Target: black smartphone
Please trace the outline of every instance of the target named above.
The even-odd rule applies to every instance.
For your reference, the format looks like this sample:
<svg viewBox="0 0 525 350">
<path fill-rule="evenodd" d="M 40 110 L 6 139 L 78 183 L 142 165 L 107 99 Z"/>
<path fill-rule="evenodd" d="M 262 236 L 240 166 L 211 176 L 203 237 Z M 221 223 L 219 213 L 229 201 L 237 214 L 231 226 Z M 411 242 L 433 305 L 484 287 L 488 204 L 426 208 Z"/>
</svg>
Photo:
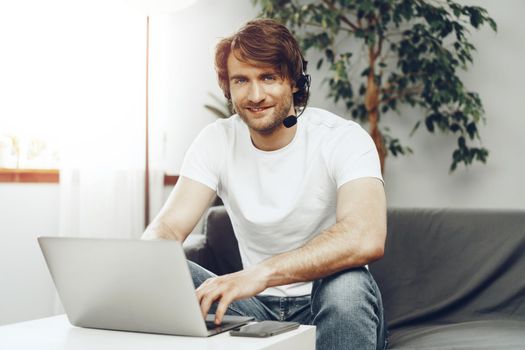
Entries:
<svg viewBox="0 0 525 350">
<path fill-rule="evenodd" d="M 230 335 L 234 336 L 253 337 L 268 337 L 298 328 L 300 324 L 296 322 L 290 322 L 268 321 L 262 321 L 257 323 L 246 325 L 234 330 L 230 331 Z"/>
</svg>

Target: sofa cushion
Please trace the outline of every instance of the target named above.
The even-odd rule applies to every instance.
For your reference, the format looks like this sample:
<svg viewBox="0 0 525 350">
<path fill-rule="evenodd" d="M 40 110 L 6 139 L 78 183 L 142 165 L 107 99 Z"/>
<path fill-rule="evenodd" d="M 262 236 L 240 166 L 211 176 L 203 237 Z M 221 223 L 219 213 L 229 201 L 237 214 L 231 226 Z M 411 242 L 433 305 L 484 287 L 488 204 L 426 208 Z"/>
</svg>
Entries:
<svg viewBox="0 0 525 350">
<path fill-rule="evenodd" d="M 423 209 L 390 209 L 388 213 L 388 233 L 384 257 L 369 266 L 382 292 L 385 313 L 389 326 L 393 330 L 419 324 L 461 322 L 480 320 L 490 317 L 513 318 L 525 320 L 525 229 L 525 211 L 479 210 L 467 210 L 453 209 L 445 210 Z"/>
<path fill-rule="evenodd" d="M 391 331 L 389 335 L 389 349 L 521 349 L 525 348 L 525 321 L 504 319 L 497 319 L 491 320 L 474 321 L 443 325 L 421 325 L 410 327 L 395 331 Z"/>
</svg>

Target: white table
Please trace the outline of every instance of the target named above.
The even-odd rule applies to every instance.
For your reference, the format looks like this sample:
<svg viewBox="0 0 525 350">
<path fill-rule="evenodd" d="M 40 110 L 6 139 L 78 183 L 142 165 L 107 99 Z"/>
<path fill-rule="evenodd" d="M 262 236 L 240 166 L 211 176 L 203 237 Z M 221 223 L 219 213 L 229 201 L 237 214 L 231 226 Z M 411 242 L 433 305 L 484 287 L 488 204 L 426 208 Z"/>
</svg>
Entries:
<svg viewBox="0 0 525 350">
<path fill-rule="evenodd" d="M 162 350 L 166 349 L 173 350 L 177 349 L 190 350 L 220 350 L 224 349 L 245 350 L 263 349 L 268 350 L 283 350 L 300 349 L 311 350 L 315 349 L 315 326 L 301 326 L 295 330 L 267 338 L 231 337 L 228 332 L 207 338 L 186 337 L 91 329 L 74 327 L 68 321 L 65 315 L 51 317 L 7 325 L 0 327 L 0 349 L 17 350 L 21 349 L 50 350 L 102 350 L 109 349 L 118 350 L 151 349 Z"/>
</svg>

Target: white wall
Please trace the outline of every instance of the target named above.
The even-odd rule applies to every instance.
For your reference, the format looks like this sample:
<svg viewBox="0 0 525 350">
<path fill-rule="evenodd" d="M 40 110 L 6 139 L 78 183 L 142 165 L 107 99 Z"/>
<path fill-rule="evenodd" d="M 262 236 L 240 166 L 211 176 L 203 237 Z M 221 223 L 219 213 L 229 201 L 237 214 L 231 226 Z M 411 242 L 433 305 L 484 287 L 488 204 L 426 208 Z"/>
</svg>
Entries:
<svg viewBox="0 0 525 350">
<path fill-rule="evenodd" d="M 403 128 L 400 132 L 403 140 L 408 140 L 415 151 L 413 156 L 387 160 L 386 174 L 387 194 L 390 206 L 401 206 L 491 208 L 518 208 L 525 209 L 525 186 L 522 185 L 521 176 L 525 171 L 525 156 L 521 153 L 525 148 L 525 139 L 521 133 L 525 128 L 525 110 L 523 106 L 525 71 L 523 64 L 525 60 L 525 42 L 521 39 L 525 33 L 525 23 L 522 19 L 525 9 L 525 2 L 518 0 L 506 1 L 504 6 L 500 3 L 487 0 L 468 0 L 461 3 L 478 5 L 485 8 L 498 24 L 498 33 L 494 34 L 488 27 L 472 33 L 473 43 L 478 48 L 474 56 L 474 64 L 470 70 L 462 75 L 466 86 L 470 89 L 479 93 L 485 107 L 487 124 L 480 129 L 483 144 L 490 152 L 487 165 L 476 164 L 466 169 L 461 166 L 452 175 L 448 174 L 455 138 L 451 136 L 445 137 L 430 134 L 421 128 L 412 140 L 406 136 L 417 115 L 412 110 L 400 118 L 394 116 L 392 124 L 394 130 Z"/>
<path fill-rule="evenodd" d="M 54 299 L 54 289 L 36 238 L 45 235 L 58 235 L 58 204 L 59 194 L 57 185 L 49 184 L 0 184 L 0 325 L 30 319 L 48 316 L 53 313 Z"/>
<path fill-rule="evenodd" d="M 208 94 L 223 98 L 222 92 L 218 86 L 213 63 L 215 46 L 220 39 L 231 34 L 247 21 L 255 17 L 257 12 L 250 1 L 226 0 L 219 1 L 211 0 L 201 0 L 174 15 L 151 15 L 150 64 L 150 114 L 154 139 L 167 141 L 156 146 L 164 156 L 165 167 L 169 173 L 178 174 L 182 163 L 185 151 L 202 128 L 217 118 L 203 107 L 207 104 L 218 105 Z"/>
</svg>

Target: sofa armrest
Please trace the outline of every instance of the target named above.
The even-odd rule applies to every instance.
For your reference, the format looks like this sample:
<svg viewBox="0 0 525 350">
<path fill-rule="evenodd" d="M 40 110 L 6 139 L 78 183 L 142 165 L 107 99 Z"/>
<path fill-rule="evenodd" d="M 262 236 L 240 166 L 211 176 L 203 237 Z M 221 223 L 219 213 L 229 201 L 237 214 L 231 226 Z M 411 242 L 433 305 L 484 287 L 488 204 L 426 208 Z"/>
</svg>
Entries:
<svg viewBox="0 0 525 350">
<path fill-rule="evenodd" d="M 206 237 L 202 234 L 191 234 L 186 239 L 183 244 L 184 251 L 187 259 L 192 261 L 207 269 L 208 269 L 213 265 L 211 257 L 211 250 L 206 243 Z"/>
<path fill-rule="evenodd" d="M 223 206 L 214 206 L 209 209 L 205 217 L 204 228 L 203 234 L 190 235 L 184 245 L 185 254 L 188 259 L 196 263 L 217 275 L 221 275 L 234 272 L 242 269 L 242 264 L 239 252 L 238 245 L 229 216 Z"/>
</svg>

